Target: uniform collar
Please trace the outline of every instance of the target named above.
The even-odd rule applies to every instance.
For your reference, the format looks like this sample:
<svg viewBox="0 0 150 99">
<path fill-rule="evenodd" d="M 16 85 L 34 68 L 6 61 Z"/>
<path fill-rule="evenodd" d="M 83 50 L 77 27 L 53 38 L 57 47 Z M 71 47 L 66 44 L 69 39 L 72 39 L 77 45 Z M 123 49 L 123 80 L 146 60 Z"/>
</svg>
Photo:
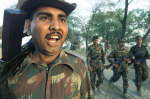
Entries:
<svg viewBox="0 0 150 99">
<path fill-rule="evenodd" d="M 69 54 L 68 54 L 64 51 L 62 50 L 57 58 L 51 63 L 49 64 L 53 66 L 61 65 L 68 66 L 73 70 L 75 69 L 75 65 L 74 67 L 75 64 L 70 61 L 72 61 L 70 57 L 69 58 Z M 27 56 L 24 60 L 22 64 L 24 64 L 28 65 L 28 66 L 32 64 L 36 64 L 41 67 L 47 68 L 48 66 L 49 65 L 41 62 L 38 62 L 38 63 L 34 61 L 30 58 L 30 55 L 33 55 L 31 54 Z"/>
<path fill-rule="evenodd" d="M 68 66 L 72 68 L 73 69 L 75 69 L 75 65 L 74 67 L 75 63 L 71 62 L 76 60 L 74 58 L 73 60 L 71 59 L 69 54 L 62 50 L 60 54 L 53 63 L 55 66 L 58 65 L 63 64 Z"/>
<path fill-rule="evenodd" d="M 126 47 L 121 48 L 119 47 L 120 50 L 124 50 L 125 48 Z"/>
<path fill-rule="evenodd" d="M 98 42 L 97 44 L 93 44 L 94 48 L 95 47 L 99 46 Z"/>
<path fill-rule="evenodd" d="M 141 47 L 138 46 L 138 44 L 135 45 L 136 48 L 141 48 L 145 46 L 142 44 Z"/>
</svg>

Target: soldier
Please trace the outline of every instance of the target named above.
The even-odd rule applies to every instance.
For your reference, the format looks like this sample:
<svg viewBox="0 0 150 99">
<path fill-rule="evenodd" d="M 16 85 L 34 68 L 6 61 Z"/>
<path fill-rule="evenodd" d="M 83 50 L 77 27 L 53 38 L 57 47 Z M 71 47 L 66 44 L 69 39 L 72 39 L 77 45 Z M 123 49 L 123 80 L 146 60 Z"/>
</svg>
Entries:
<svg viewBox="0 0 150 99">
<path fill-rule="evenodd" d="M 97 90 L 101 92 L 100 87 L 100 86 L 103 82 L 104 79 L 103 70 L 104 69 L 103 64 L 105 63 L 104 56 L 104 52 L 102 47 L 99 43 L 98 45 L 99 38 L 98 40 L 98 36 L 94 36 L 93 39 L 93 43 L 92 45 L 88 47 L 88 56 L 87 54 L 88 60 L 88 65 L 89 63 L 88 68 L 90 72 L 90 75 L 91 83 L 93 91 L 95 91 L 95 87 L 96 87 L 99 89 Z M 96 74 L 98 78 L 97 83 L 96 81 Z"/>
<path fill-rule="evenodd" d="M 130 55 L 132 56 L 134 65 L 135 73 L 135 80 L 134 80 L 137 90 L 138 94 L 141 96 L 142 96 L 141 87 L 142 82 L 146 80 L 148 77 L 148 69 L 146 61 L 147 58 L 150 58 L 148 51 L 145 46 L 144 46 L 142 42 L 142 38 L 141 36 L 137 36 L 136 38 L 136 42 L 137 44 L 130 49 Z"/>
<path fill-rule="evenodd" d="M 68 3 L 63 0 L 26 0 L 20 8 L 27 13 L 26 28 L 28 34 L 32 35 L 32 40 L 27 44 L 22 47 L 22 52 L 17 55 L 13 58 L 7 62 L 1 63 L 0 67 L 4 67 L 4 69 L 0 76 L 0 99 L 92 99 L 92 91 L 88 77 L 86 68 L 84 62 L 78 57 L 67 52 L 62 50 L 62 46 L 67 37 L 68 29 L 67 16 L 76 8 L 75 4 Z"/>
<path fill-rule="evenodd" d="M 112 83 L 113 83 L 119 80 L 119 79 L 122 75 L 123 83 L 123 92 L 124 98 L 128 98 L 127 92 L 128 86 L 128 60 L 129 62 L 128 55 L 128 51 L 125 47 L 124 40 L 121 40 L 119 46 L 120 47 L 116 50 L 112 51 L 108 57 L 108 61 L 112 64 L 113 68 L 113 75 L 110 79 L 109 82 L 109 86 L 112 87 Z"/>
</svg>

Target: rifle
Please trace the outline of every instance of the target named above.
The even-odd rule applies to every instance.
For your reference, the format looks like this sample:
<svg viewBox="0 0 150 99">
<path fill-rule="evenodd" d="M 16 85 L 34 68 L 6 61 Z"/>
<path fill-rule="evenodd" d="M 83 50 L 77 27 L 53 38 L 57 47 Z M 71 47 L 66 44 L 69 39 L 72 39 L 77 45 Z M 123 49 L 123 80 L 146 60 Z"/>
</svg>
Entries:
<svg viewBox="0 0 150 99">
<path fill-rule="evenodd" d="M 121 57 L 120 57 L 118 61 L 117 61 L 114 63 L 119 65 L 118 70 L 119 71 L 123 69 L 124 67 L 123 66 L 123 62 L 125 61 L 127 65 L 128 63 L 128 61 L 126 60 L 130 59 L 130 56 L 126 55 Z"/>
<path fill-rule="evenodd" d="M 21 52 L 21 46 L 23 34 L 23 31 L 26 17 L 26 13 L 18 9 L 5 9 L 4 12 L 3 26 L 2 35 L 2 59 L 3 61 L 7 61 L 11 59 L 19 53 Z"/>
<path fill-rule="evenodd" d="M 20 64 L 22 63 L 24 59 L 30 52 L 34 51 L 34 45 L 32 43 L 32 39 L 26 44 L 22 46 L 21 47 L 22 37 L 27 35 L 24 32 L 23 34 L 24 25 L 26 17 L 26 13 L 22 12 L 21 10 L 15 9 L 6 9 L 4 13 L 3 29 L 2 36 L 2 59 L 0 61 L 0 82 L 4 82 L 10 76 L 15 75 L 16 72 L 17 74 L 18 69 L 16 68 L 20 68 Z"/>
<path fill-rule="evenodd" d="M 115 69 L 120 70 L 123 68 L 123 64 L 122 66 L 123 62 L 126 62 L 128 65 L 129 59 L 130 61 L 130 56 L 128 55 L 128 51 L 117 51 L 113 52 L 115 53 L 114 61 L 113 61 L 106 67 L 108 68 L 112 67 L 114 64 L 118 64 L 120 66 Z"/>
</svg>

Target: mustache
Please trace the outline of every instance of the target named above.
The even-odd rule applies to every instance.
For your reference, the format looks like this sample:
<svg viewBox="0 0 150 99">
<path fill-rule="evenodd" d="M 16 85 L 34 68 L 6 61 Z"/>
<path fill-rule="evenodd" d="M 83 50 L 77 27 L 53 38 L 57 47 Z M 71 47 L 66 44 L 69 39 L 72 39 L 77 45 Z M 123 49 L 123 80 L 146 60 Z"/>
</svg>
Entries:
<svg viewBox="0 0 150 99">
<path fill-rule="evenodd" d="M 49 38 L 53 35 L 55 34 L 58 35 L 59 39 L 63 38 L 62 37 L 62 34 L 59 32 L 54 31 L 54 32 L 47 33 L 47 36 L 46 34 L 45 38 Z"/>
</svg>

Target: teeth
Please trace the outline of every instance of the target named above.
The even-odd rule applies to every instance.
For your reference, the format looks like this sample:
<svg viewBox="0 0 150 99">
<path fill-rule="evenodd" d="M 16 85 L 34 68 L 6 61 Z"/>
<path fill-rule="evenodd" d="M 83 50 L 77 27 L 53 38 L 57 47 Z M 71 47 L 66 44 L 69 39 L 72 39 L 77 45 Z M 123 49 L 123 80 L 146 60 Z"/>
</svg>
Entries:
<svg viewBox="0 0 150 99">
<path fill-rule="evenodd" d="M 52 39 L 58 39 L 60 37 L 56 36 L 51 36 Z"/>
</svg>

